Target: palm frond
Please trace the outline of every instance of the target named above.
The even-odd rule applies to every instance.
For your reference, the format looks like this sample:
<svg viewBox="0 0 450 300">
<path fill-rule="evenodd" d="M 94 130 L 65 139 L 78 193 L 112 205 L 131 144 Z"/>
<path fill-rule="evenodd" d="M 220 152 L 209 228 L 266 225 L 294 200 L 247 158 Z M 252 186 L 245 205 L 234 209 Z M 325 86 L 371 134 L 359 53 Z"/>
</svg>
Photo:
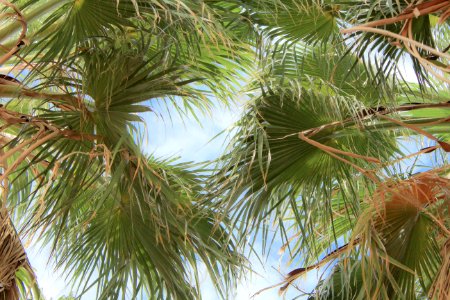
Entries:
<svg viewBox="0 0 450 300">
<path fill-rule="evenodd" d="M 336 17 L 338 12 L 333 5 L 330 5 L 316 1 L 287 1 L 269 0 L 267 1 L 241 1 L 243 6 L 245 15 L 258 27 L 260 32 L 266 37 L 274 41 L 281 40 L 292 44 L 301 40 L 308 43 L 327 42 L 331 40 L 333 36 L 338 33 L 338 30 Z"/>
<path fill-rule="evenodd" d="M 215 192 L 223 198 L 227 206 L 240 221 L 244 220 L 244 230 L 254 230 L 260 225 L 271 226 L 264 221 L 275 215 L 284 217 L 287 209 L 309 211 L 314 210 L 321 211 L 325 202 L 325 207 L 330 207 L 328 202 L 335 184 L 350 184 L 359 171 L 350 169 L 347 164 L 319 148 L 299 138 L 301 132 L 310 132 L 327 124 L 337 124 L 349 118 L 357 117 L 358 113 L 364 106 L 348 98 L 324 95 L 304 90 L 284 90 L 275 94 L 268 93 L 256 99 L 248 109 L 245 116 L 239 121 L 237 134 L 230 144 L 232 151 L 224 156 L 218 181 L 213 183 Z M 395 140 L 379 132 L 360 132 L 336 125 L 326 129 L 311 139 L 321 144 L 347 153 L 352 152 L 363 156 L 387 159 L 394 153 Z M 354 163 L 360 165 L 362 169 L 371 167 L 362 159 L 348 158 Z M 298 216 L 296 223 L 306 227 L 303 220 Z M 358 204 L 358 200 L 351 200 L 350 206 Z M 310 218 L 308 224 L 315 223 Z"/>
</svg>

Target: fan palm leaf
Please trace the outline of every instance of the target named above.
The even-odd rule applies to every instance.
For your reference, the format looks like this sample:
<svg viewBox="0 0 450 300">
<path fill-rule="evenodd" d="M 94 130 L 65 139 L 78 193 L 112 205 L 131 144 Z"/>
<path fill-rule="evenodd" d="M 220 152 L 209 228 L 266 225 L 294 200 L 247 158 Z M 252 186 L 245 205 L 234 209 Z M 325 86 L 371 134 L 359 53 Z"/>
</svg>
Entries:
<svg viewBox="0 0 450 300">
<path fill-rule="evenodd" d="M 239 123 L 236 137 L 230 144 L 233 150 L 223 158 L 224 163 L 220 175 L 220 181 L 214 183 L 218 195 L 224 195 L 229 207 L 238 219 L 243 220 L 246 228 L 256 228 L 273 215 L 284 215 L 286 208 L 293 205 L 306 211 L 330 206 L 326 199 L 330 197 L 335 183 L 351 182 L 358 170 L 374 167 L 368 161 L 377 161 L 371 157 L 387 160 L 394 152 L 395 140 L 380 132 L 359 132 L 348 127 L 331 126 L 310 139 L 300 138 L 299 133 L 312 132 L 316 129 L 331 124 L 340 124 L 344 120 L 353 119 L 357 125 L 358 113 L 364 107 L 361 103 L 342 97 L 319 94 L 302 89 L 297 91 L 293 88 L 290 92 L 285 89 L 276 94 L 267 94 L 257 98 Z M 346 161 L 361 166 L 354 169 L 349 168 L 349 164 L 332 156 L 323 147 L 347 153 L 355 153 Z M 296 223 L 306 227 L 304 220 L 296 219 Z M 309 219 L 308 224 L 314 223 L 317 219 Z M 322 148 L 315 146 L 313 142 L 319 143 Z M 359 204 L 356 199 L 350 206 Z M 356 191 L 349 188 L 351 194 Z"/>
</svg>

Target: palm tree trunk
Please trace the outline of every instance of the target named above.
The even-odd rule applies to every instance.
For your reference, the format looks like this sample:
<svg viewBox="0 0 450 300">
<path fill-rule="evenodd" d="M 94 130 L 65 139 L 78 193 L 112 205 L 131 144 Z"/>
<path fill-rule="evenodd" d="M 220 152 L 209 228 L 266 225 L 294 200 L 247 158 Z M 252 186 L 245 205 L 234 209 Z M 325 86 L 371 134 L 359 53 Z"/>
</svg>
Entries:
<svg viewBox="0 0 450 300">
<path fill-rule="evenodd" d="M 19 292 L 16 280 L 16 273 L 21 267 L 25 268 L 30 275 L 34 278 L 34 274 L 29 263 L 26 253 L 18 234 L 10 218 L 9 212 L 7 208 L 7 198 L 9 190 L 9 185 L 7 177 L 4 177 L 1 181 L 2 188 L 0 202 L 0 300 L 19 300 Z M 8 165 L 6 161 L 0 163 L 0 166 L 3 170 L 3 174 L 7 168 L 8 170 Z M 0 151 L 0 155 L 4 154 L 3 148 Z"/>
<path fill-rule="evenodd" d="M 19 299 L 19 293 L 17 288 L 15 275 L 17 270 L 21 267 L 31 270 L 27 258 L 24 248 L 17 233 L 14 228 L 9 217 L 9 213 L 3 204 L 0 210 L 0 300 L 12 300 Z"/>
</svg>

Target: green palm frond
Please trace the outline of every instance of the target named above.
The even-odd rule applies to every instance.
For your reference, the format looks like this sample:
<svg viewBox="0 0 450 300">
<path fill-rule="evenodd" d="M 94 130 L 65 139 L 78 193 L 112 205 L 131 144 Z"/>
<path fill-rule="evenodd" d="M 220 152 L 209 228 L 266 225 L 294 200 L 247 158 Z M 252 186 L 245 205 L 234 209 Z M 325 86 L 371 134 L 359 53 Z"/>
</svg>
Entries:
<svg viewBox="0 0 450 300">
<path fill-rule="evenodd" d="M 47 16 L 40 28 L 32 35 L 37 37 L 42 41 L 33 45 L 27 50 L 32 52 L 34 56 L 39 56 L 39 60 L 49 63 L 49 62 L 63 58 L 70 54 L 74 49 L 86 43 L 89 38 L 99 36 L 107 36 L 109 31 L 113 31 L 124 26 L 131 26 L 132 22 L 128 19 L 136 14 L 135 8 L 132 1 L 123 1 L 117 2 L 104 0 L 88 0 L 86 1 L 65 1 L 64 4 Z M 39 7 L 37 1 L 29 1 L 25 7 L 32 5 Z"/>
<path fill-rule="evenodd" d="M 237 254 L 233 241 L 228 239 L 229 234 L 217 223 L 211 213 L 197 208 L 192 204 L 199 191 L 199 180 L 193 172 L 185 169 L 190 166 L 170 166 L 163 162 L 149 158 L 144 168 L 133 182 L 129 182 L 134 174 L 127 176 L 125 163 L 120 164 L 110 179 L 106 179 L 102 185 L 94 184 L 75 194 L 73 190 L 61 192 L 58 183 L 51 187 L 45 196 L 46 200 L 45 208 L 37 206 L 43 213 L 40 219 L 44 224 L 40 225 L 48 228 L 45 235 L 47 239 L 53 243 L 58 265 L 79 284 L 80 292 L 84 293 L 92 282 L 98 285 L 98 299 L 116 299 L 123 296 L 132 297 L 143 295 L 157 299 L 169 297 L 180 299 L 199 298 L 199 282 L 193 281 L 198 275 L 199 260 L 203 262 L 218 288 L 225 296 L 232 283 L 228 278 L 235 276 L 241 259 Z"/>
<path fill-rule="evenodd" d="M 256 99 L 248 109 L 244 117 L 239 121 L 235 138 L 229 143 L 232 151 L 223 158 L 219 181 L 213 183 L 217 195 L 223 195 L 228 206 L 239 220 L 247 220 L 243 223 L 249 228 L 258 228 L 262 221 L 273 215 L 284 216 L 285 205 L 298 207 L 305 211 L 323 208 L 324 202 L 329 209 L 326 199 L 331 196 L 332 190 L 336 182 L 343 184 L 350 183 L 357 173 L 346 164 L 320 149 L 300 139 L 299 134 L 334 122 L 338 123 L 349 118 L 357 117 L 358 113 L 364 106 L 352 99 L 334 96 L 327 96 L 304 90 L 281 90 L 278 94 L 266 94 Z M 361 131 L 337 126 L 327 129 L 312 138 L 321 144 L 341 150 L 384 160 L 389 158 L 395 151 L 395 140 L 381 132 Z M 371 168 L 364 160 L 350 158 L 348 159 L 364 168 Z M 304 222 L 300 219 L 295 219 L 300 225 Z M 350 200 L 353 204 L 357 204 L 358 200 Z"/>
<path fill-rule="evenodd" d="M 303 201 L 301 206 L 292 204 L 292 208 L 284 218 L 285 224 L 292 224 L 286 231 L 292 235 L 283 246 L 283 250 L 288 249 L 289 253 L 289 257 L 301 257 L 301 260 L 294 262 L 301 267 L 308 266 L 317 263 L 318 258 L 326 256 L 333 252 L 337 246 L 350 242 L 351 238 L 351 233 L 361 213 L 367 207 L 363 200 L 369 192 L 366 189 L 364 182 L 363 181 L 340 187 L 336 185 L 329 198 L 321 198 L 316 205 L 327 209 L 318 210 L 313 216 L 303 209 L 304 206 L 309 209 L 308 205 L 314 204 L 310 201 Z M 314 232 L 313 238 L 307 234 L 309 232 Z M 323 266 L 326 262 L 320 262 Z"/>
<path fill-rule="evenodd" d="M 372 74 L 375 70 L 365 67 L 358 58 L 345 53 L 346 49 L 340 46 L 332 47 L 333 46 L 324 47 L 320 46 L 312 47 L 305 43 L 297 43 L 297 45 L 284 50 L 275 48 L 267 52 L 261 63 L 261 76 L 271 87 L 275 89 L 280 86 L 289 86 L 292 82 L 300 81 L 300 85 L 307 90 L 311 89 L 325 94 L 354 96 L 360 101 L 369 106 L 391 103 L 398 94 L 395 89 L 387 85 L 381 85 L 373 78 Z M 253 84 L 258 87 L 258 82 Z"/>
<path fill-rule="evenodd" d="M 308 43 L 327 42 L 338 32 L 335 7 L 327 4 L 316 1 L 291 1 L 266 0 L 262 1 L 241 1 L 245 16 L 249 18 L 259 29 L 263 35 L 275 41 L 281 39 L 283 42 L 294 43 L 301 40 Z"/>
<path fill-rule="evenodd" d="M 360 263 L 358 261 L 344 260 L 332 268 L 332 272 L 326 279 L 321 281 L 315 289 L 315 290 L 309 298 L 309 300 L 318 299 L 324 300 L 327 299 L 360 299 L 364 297 L 362 291 L 363 281 Z"/>
</svg>

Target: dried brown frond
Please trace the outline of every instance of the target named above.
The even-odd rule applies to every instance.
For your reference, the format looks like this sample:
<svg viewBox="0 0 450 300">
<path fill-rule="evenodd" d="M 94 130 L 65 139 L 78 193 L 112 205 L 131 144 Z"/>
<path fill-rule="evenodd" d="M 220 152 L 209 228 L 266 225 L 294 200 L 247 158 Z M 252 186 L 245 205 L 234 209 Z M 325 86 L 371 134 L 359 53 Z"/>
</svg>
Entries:
<svg viewBox="0 0 450 300">
<path fill-rule="evenodd" d="M 434 281 L 429 293 L 429 299 L 450 299 L 450 240 L 449 238 L 442 248 L 441 252 L 442 262 L 439 272 L 436 277 L 435 281 Z"/>
<path fill-rule="evenodd" d="M 378 217 L 374 219 L 374 226 L 383 226 L 384 221 L 384 217 L 387 211 L 408 211 L 415 210 L 418 212 L 423 212 L 439 227 L 441 232 L 446 236 L 450 236 L 450 231 L 444 220 L 445 216 L 436 215 L 427 211 L 426 208 L 439 200 L 450 201 L 450 179 L 445 178 L 440 176 L 436 169 L 431 171 L 420 173 L 408 179 L 399 181 L 391 180 L 381 183 L 375 193 L 367 200 L 375 208 Z"/>
<path fill-rule="evenodd" d="M 446 197 L 449 198 L 450 179 L 442 177 L 432 170 L 433 171 L 424 172 L 402 181 L 390 180 L 382 183 L 369 201 L 376 204 L 384 204 L 389 207 L 411 205 L 420 209 L 426 206 Z"/>
</svg>

